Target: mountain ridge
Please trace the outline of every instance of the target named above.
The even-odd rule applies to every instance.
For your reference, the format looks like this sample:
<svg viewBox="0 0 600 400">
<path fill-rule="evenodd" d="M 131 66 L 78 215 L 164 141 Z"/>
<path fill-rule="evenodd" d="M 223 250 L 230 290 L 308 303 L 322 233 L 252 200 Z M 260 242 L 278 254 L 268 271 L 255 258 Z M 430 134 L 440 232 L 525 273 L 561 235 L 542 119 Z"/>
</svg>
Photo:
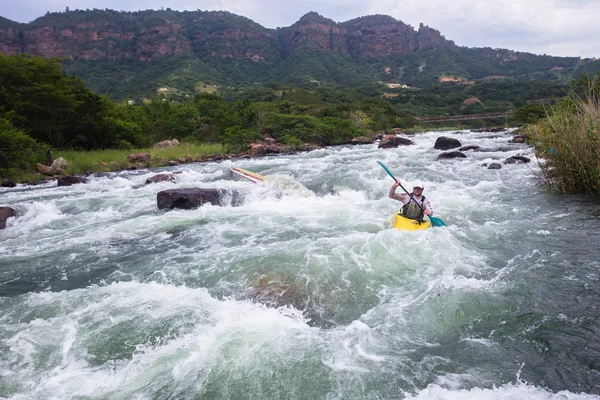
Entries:
<svg viewBox="0 0 600 400">
<path fill-rule="evenodd" d="M 556 57 L 501 49 L 460 47 L 436 30 L 422 24 L 417 29 L 390 16 L 378 14 L 360 17 L 338 23 L 315 12 L 309 12 L 289 27 L 266 28 L 248 18 L 225 11 L 175 11 L 171 10 L 124 12 L 94 9 L 49 13 L 29 23 L 19 23 L 0 17 L 0 55 L 25 54 L 66 58 L 65 68 L 71 73 L 80 77 L 94 90 L 115 93 L 109 75 L 103 80 L 109 69 L 124 71 L 124 80 L 135 83 L 140 71 L 147 71 L 148 85 L 140 91 L 147 92 L 159 85 L 171 85 L 186 90 L 200 83 L 211 82 L 229 86 L 265 84 L 269 81 L 288 82 L 302 86 L 333 84 L 351 87 L 372 82 L 404 83 L 415 87 L 438 83 L 449 75 L 466 82 L 490 76 L 501 76 L 518 79 L 565 80 L 577 72 L 581 57 Z M 186 79 L 195 81 L 177 83 L 173 72 L 184 69 L 189 66 Z M 117 97 L 130 95 L 122 92 Z"/>
</svg>

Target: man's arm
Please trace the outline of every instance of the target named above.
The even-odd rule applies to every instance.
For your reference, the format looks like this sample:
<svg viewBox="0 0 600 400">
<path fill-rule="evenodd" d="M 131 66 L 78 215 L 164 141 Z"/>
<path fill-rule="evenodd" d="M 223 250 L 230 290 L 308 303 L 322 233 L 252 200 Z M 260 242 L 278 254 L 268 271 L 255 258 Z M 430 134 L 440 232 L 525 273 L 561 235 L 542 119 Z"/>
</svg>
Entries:
<svg viewBox="0 0 600 400">
<path fill-rule="evenodd" d="M 389 197 L 396 200 L 404 202 L 403 201 L 406 196 L 407 198 L 407 195 L 403 194 L 397 194 L 395 193 L 396 189 L 400 184 L 399 180 L 398 182 L 397 180 L 392 186 L 390 189 L 389 193 Z"/>
</svg>

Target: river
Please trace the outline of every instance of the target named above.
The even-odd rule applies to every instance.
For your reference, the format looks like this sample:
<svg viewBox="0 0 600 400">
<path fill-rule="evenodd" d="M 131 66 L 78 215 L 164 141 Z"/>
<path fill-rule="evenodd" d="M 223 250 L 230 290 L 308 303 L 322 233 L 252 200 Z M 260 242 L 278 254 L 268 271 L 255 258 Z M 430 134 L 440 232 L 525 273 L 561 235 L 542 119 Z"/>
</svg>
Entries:
<svg viewBox="0 0 600 400">
<path fill-rule="evenodd" d="M 91 178 L 87 184 L 56 188 L 56 183 L 0 189 L 0 204 L 13 207 L 18 213 L 0 233 L 0 399 L 594 399 L 600 399 L 600 202 L 589 197 L 549 194 L 540 186 L 539 167 L 532 151 L 519 144 L 506 151 L 466 152 L 468 158 L 436 161 L 435 138 L 444 135 L 491 150 L 508 146 L 509 135 L 461 131 L 417 133 L 414 145 L 384 150 L 374 145 L 332 147 L 296 155 L 183 165 L 159 170 L 176 174 L 176 183 L 143 184 L 158 171 L 129 171 Z M 376 163 L 382 160 L 407 187 L 416 180 L 425 182 L 425 194 L 447 227 L 406 233 L 391 228 L 391 217 L 400 204 L 387 196 L 393 180 Z M 193 210 L 157 210 L 156 192 L 179 187 L 229 188 L 245 191 L 247 200 L 240 207 L 207 205 Z M 232 178 L 229 168 L 234 166 L 300 183 L 310 190 L 278 189 L 276 183 L 255 184 Z M 494 171 L 481 165 L 520 154 L 533 158 L 530 164 L 511 164 Z"/>
</svg>

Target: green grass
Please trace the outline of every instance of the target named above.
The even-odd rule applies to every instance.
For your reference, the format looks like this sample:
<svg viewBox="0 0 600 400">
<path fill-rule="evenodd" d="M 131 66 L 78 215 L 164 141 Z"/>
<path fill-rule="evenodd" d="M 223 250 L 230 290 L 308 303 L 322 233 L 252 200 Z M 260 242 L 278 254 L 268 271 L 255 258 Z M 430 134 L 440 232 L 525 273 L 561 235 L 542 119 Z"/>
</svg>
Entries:
<svg viewBox="0 0 600 400">
<path fill-rule="evenodd" d="M 114 149 L 106 150 L 83 151 L 67 150 L 57 150 L 53 152 L 54 159 L 62 157 L 70 164 L 64 174 L 79 174 L 89 172 L 103 172 L 112 171 L 130 168 L 132 165 L 127 159 L 128 155 L 134 153 L 148 153 L 152 156 L 149 166 L 154 167 L 164 166 L 170 161 L 176 161 L 180 158 L 189 157 L 195 160 L 201 159 L 211 155 L 220 154 L 225 154 L 222 145 L 218 144 L 196 144 L 184 143 L 179 146 L 168 148 L 153 148 L 141 149 L 119 150 Z"/>
</svg>

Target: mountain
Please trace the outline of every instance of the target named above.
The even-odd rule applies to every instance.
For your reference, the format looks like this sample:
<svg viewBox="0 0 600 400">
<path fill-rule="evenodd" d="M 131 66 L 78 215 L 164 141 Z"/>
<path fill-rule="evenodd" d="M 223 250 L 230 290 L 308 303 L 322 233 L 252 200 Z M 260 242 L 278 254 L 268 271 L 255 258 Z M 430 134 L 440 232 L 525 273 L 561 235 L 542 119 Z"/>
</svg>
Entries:
<svg viewBox="0 0 600 400">
<path fill-rule="evenodd" d="M 82 78 L 87 85 L 97 92 L 108 93 L 117 98 L 148 95 L 162 86 L 190 94 L 211 83 L 229 87 L 263 85 L 270 81 L 282 83 L 290 82 L 305 87 L 334 84 L 351 87 L 380 82 L 422 86 L 446 81 L 467 82 L 491 78 L 536 79 L 549 81 L 569 79 L 584 67 L 598 67 L 598 63 L 574 57 L 552 57 L 501 49 L 460 47 L 436 30 L 421 24 L 418 29 L 385 15 L 365 16 L 339 24 L 314 12 L 306 14 L 290 27 L 268 29 L 247 18 L 227 12 L 189 11 L 180 12 L 171 10 L 128 12 L 95 9 L 49 13 L 26 25 L 0 17 L 0 54 L 27 54 L 64 58 L 67 72 Z"/>
</svg>

